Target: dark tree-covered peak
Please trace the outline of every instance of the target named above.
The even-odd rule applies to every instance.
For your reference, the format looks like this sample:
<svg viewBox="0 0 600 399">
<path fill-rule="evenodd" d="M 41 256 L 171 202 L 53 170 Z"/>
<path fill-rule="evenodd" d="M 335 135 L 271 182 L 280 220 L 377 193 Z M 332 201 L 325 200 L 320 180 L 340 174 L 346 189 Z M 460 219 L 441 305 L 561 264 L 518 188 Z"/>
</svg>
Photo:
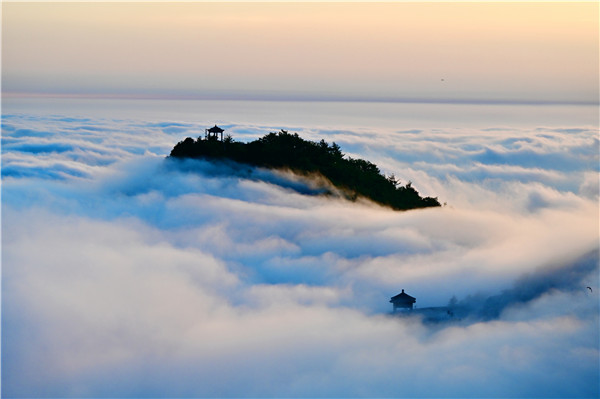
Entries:
<svg viewBox="0 0 600 399">
<path fill-rule="evenodd" d="M 173 158 L 199 158 L 211 160 L 229 160 L 254 166 L 276 169 L 287 169 L 302 175 L 320 175 L 324 177 L 353 200 L 362 197 L 397 210 L 403 210 L 441 206 L 436 197 L 421 197 L 410 182 L 404 185 L 393 175 L 387 177 L 382 174 L 377 166 L 369 161 L 345 156 L 336 143 L 329 144 L 324 140 L 317 142 L 302 139 L 298 134 L 282 130 L 276 133 L 270 133 L 254 141 L 247 143 L 238 142 L 228 135 L 222 140 L 212 136 L 194 139 L 189 137 L 178 143 L 169 154 Z"/>
</svg>

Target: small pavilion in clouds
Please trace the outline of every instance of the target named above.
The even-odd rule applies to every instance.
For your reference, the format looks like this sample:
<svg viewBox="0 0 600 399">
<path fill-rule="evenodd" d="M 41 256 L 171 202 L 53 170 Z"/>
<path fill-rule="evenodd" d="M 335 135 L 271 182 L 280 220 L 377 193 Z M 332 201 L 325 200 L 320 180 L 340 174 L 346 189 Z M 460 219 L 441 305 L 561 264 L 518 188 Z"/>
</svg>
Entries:
<svg viewBox="0 0 600 399">
<path fill-rule="evenodd" d="M 219 133 L 220 135 L 220 140 L 223 141 L 223 135 L 224 129 L 222 129 L 215 124 L 215 126 L 211 128 L 207 129 L 205 129 L 205 139 L 219 139 Z"/>
<path fill-rule="evenodd" d="M 393 305 L 393 311 L 395 312 L 397 308 L 404 309 L 413 310 L 413 305 L 417 299 L 405 293 L 403 288 L 401 293 L 395 296 L 391 297 L 390 301 Z"/>
</svg>

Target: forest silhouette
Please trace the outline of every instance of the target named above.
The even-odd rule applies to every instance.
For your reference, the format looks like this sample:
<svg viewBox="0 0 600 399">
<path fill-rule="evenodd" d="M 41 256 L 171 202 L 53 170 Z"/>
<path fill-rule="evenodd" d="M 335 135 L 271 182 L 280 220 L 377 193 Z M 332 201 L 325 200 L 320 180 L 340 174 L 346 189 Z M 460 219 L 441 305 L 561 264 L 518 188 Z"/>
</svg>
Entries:
<svg viewBox="0 0 600 399">
<path fill-rule="evenodd" d="M 169 156 L 173 158 L 191 158 L 213 160 L 228 160 L 244 164 L 272 169 L 288 169 L 297 174 L 307 176 L 319 175 L 324 177 L 353 201 L 362 197 L 396 210 L 405 210 L 441 206 L 437 198 L 421 197 L 410 182 L 404 185 L 393 175 L 386 177 L 375 164 L 363 159 L 357 159 L 344 155 L 336 143 L 329 144 L 324 140 L 317 142 L 302 139 L 298 134 L 282 131 L 268 134 L 263 137 L 249 143 L 237 142 L 229 134 L 221 141 L 215 136 L 199 137 L 195 140 L 189 137 L 176 144 Z"/>
</svg>

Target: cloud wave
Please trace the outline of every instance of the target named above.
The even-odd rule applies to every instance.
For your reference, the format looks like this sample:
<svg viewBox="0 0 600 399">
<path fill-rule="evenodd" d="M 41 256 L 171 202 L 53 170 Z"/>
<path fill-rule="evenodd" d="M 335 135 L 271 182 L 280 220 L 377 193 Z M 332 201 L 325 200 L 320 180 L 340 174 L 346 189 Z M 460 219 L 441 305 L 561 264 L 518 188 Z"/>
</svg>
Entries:
<svg viewBox="0 0 600 399">
<path fill-rule="evenodd" d="M 75 397 L 225 396 L 514 397 L 594 397 L 599 394 L 598 245 L 598 140 L 594 128 L 578 126 L 523 128 L 364 130 L 297 128 L 303 138 L 335 141 L 349 154 L 369 159 L 405 182 L 410 180 L 422 194 L 437 196 L 447 207 L 398 213 L 367 202 L 352 203 L 338 197 L 309 195 L 315 187 L 288 174 L 194 161 L 179 163 L 163 159 L 173 145 L 187 135 L 199 136 L 207 123 L 16 114 L 3 116 L 2 254 L 3 276 L 2 393 L 8 397 L 49 395 Z M 410 317 L 391 316 L 388 300 L 402 288 L 417 298 L 417 310 Z M 268 126 L 228 124 L 235 139 L 248 140 L 274 129 Z M 451 303 L 455 317 L 431 318 L 427 312 L 444 313 Z"/>
</svg>

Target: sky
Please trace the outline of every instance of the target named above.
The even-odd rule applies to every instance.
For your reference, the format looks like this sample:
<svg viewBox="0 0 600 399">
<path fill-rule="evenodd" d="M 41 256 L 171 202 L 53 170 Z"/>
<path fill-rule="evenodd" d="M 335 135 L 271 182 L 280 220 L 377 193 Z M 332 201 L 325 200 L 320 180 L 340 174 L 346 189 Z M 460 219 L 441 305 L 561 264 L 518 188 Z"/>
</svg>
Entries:
<svg viewBox="0 0 600 399">
<path fill-rule="evenodd" d="M 423 101 L 598 102 L 598 2 L 576 3 L 445 3 L 433 2 L 411 3 L 254 3 L 186 2 L 173 4 L 157 3 L 24 3 L 2 2 L 2 81 L 4 93 L 82 95 L 91 96 L 106 95 L 222 99 L 312 99 Z"/>
<path fill-rule="evenodd" d="M 598 4 L 446 3 L 405 4 L 33 3 L 2 3 L 2 221 L 1 395 L 6 398 L 265 397 L 409 397 L 596 398 L 600 396 L 600 140 L 598 136 Z M 347 156 L 367 159 L 426 196 L 438 197 L 443 207 L 399 213 L 363 200 L 307 195 L 316 182 L 290 173 L 194 160 L 179 162 L 166 158 L 172 147 L 187 137 L 199 137 L 215 123 L 243 143 L 283 128 L 308 140 L 335 142 Z M 415 312 L 392 316 L 389 299 L 403 290 L 417 299 Z"/>
</svg>

